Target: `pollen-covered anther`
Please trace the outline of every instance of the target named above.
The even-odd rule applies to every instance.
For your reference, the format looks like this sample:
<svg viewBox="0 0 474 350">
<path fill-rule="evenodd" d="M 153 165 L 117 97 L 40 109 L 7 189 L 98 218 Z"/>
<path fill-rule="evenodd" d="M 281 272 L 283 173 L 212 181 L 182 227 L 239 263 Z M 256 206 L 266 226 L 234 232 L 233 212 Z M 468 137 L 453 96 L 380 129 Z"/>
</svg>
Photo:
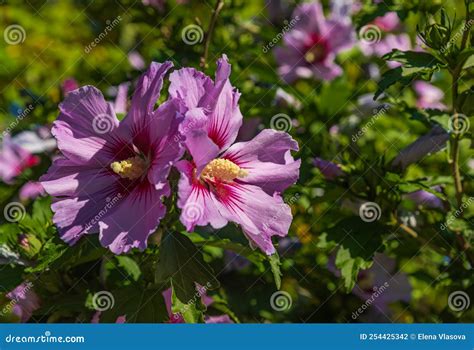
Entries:
<svg viewBox="0 0 474 350">
<path fill-rule="evenodd" d="M 145 172 L 147 167 L 146 161 L 142 157 L 136 156 L 121 161 L 113 162 L 110 166 L 113 171 L 121 177 L 133 180 L 140 178 Z"/>
<path fill-rule="evenodd" d="M 208 163 L 202 172 L 201 175 L 202 178 L 211 178 L 218 179 L 224 181 L 231 181 L 236 178 L 240 178 L 244 177 L 248 175 L 247 171 L 241 168 L 233 162 L 227 159 L 215 159 Z"/>
</svg>

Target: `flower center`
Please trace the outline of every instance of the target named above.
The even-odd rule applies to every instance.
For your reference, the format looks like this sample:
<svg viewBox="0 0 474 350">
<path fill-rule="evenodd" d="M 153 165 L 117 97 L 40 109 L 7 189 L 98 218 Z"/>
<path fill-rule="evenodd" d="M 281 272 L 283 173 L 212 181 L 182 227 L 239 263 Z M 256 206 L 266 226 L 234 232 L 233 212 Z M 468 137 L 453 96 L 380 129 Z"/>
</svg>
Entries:
<svg viewBox="0 0 474 350">
<path fill-rule="evenodd" d="M 318 34 L 313 33 L 309 38 L 305 46 L 305 52 L 304 59 L 309 63 L 313 63 L 320 62 L 324 61 L 328 54 L 329 49 L 327 40 Z"/>
<path fill-rule="evenodd" d="M 237 165 L 231 161 L 227 159 L 214 159 L 206 165 L 201 174 L 201 178 L 206 179 L 216 179 L 224 181 L 231 181 L 238 177 L 244 177 L 248 175 L 248 172 Z"/>
<path fill-rule="evenodd" d="M 144 159 L 139 156 L 135 156 L 130 158 L 120 161 L 113 162 L 110 166 L 113 171 L 121 177 L 133 180 L 140 178 L 145 172 L 147 168 L 147 163 Z"/>
</svg>

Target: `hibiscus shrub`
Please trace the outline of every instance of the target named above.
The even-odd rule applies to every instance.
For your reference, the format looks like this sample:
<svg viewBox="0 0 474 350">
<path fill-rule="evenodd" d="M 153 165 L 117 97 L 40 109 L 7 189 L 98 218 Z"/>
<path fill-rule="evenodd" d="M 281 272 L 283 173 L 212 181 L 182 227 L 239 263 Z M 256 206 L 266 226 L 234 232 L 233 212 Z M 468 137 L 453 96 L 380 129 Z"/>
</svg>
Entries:
<svg viewBox="0 0 474 350">
<path fill-rule="evenodd" d="M 111 2 L 11 2 L 1 4 L 5 45 L 0 46 L 1 69 L 0 123 L 3 129 L 0 152 L 0 320 L 4 322 L 154 322 L 181 323 L 296 322 L 472 322 L 473 268 L 474 167 L 470 121 L 473 114 L 474 4 L 469 0 L 453 0 L 450 7 L 439 1 L 349 1 L 241 1 L 146 0 Z"/>
</svg>

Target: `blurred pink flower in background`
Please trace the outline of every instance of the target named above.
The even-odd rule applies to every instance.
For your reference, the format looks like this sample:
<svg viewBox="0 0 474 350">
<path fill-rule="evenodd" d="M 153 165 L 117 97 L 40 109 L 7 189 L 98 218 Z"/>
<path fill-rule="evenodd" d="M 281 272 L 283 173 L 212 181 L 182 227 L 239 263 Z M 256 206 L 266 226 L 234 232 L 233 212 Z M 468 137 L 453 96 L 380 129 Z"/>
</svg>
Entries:
<svg viewBox="0 0 474 350">
<path fill-rule="evenodd" d="M 12 183 L 13 179 L 21 174 L 24 170 L 39 164 L 40 159 L 32 154 L 24 148 L 14 142 L 9 135 L 5 135 L 0 148 L 0 179 L 6 183 Z"/>
<path fill-rule="evenodd" d="M 19 318 L 20 322 L 24 323 L 28 321 L 31 317 L 34 311 L 40 307 L 40 301 L 37 295 L 33 290 L 33 283 L 28 281 L 23 283 L 18 286 L 13 290 L 5 296 L 11 300 L 10 304 L 8 304 L 11 308 L 12 313 Z"/>
<path fill-rule="evenodd" d="M 372 22 L 383 31 L 386 32 L 392 31 L 396 29 L 400 26 L 400 21 L 398 16 L 396 12 L 388 12 L 383 16 L 378 17 Z"/>
<path fill-rule="evenodd" d="M 65 96 L 70 92 L 78 88 L 79 88 L 79 84 L 77 82 L 74 78 L 68 78 L 64 80 L 62 84 L 62 90 L 63 96 Z"/>
<path fill-rule="evenodd" d="M 28 182 L 22 186 L 19 192 L 19 197 L 22 201 L 29 200 L 36 198 L 36 197 L 44 195 L 45 193 L 44 189 L 40 182 L 32 181 Z"/>
<path fill-rule="evenodd" d="M 337 54 L 342 51 L 351 48 L 355 43 L 355 33 L 349 16 L 340 17 L 335 15 L 325 18 L 322 6 L 318 1 L 299 5 L 293 13 L 294 26 L 283 35 L 284 46 L 275 48 L 274 53 L 279 66 L 278 71 L 283 80 L 289 84 L 300 78 L 313 78 L 323 80 L 331 80 L 343 73 L 341 67 L 334 62 Z"/>
<path fill-rule="evenodd" d="M 325 160 L 321 158 L 318 157 L 314 159 L 313 164 L 316 168 L 318 168 L 323 175 L 327 180 L 333 180 L 340 176 L 344 176 L 344 173 L 338 164 Z"/>
<path fill-rule="evenodd" d="M 140 71 L 144 69 L 146 67 L 145 62 L 145 61 L 141 55 L 138 51 L 131 51 L 130 53 L 129 51 L 128 58 L 129 62 L 133 68 Z"/>
<path fill-rule="evenodd" d="M 433 85 L 427 82 L 423 81 L 415 81 L 413 85 L 415 91 L 418 96 L 417 105 L 418 108 L 427 109 L 436 109 L 445 110 L 448 108 L 442 101 L 444 97 L 444 92 L 440 89 Z"/>
</svg>

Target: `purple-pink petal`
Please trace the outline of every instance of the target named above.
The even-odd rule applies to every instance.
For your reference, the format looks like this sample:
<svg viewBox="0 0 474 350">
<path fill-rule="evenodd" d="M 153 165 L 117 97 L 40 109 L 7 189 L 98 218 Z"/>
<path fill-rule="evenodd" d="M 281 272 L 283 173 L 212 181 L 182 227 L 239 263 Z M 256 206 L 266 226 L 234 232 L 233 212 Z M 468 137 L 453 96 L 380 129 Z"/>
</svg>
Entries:
<svg viewBox="0 0 474 350">
<path fill-rule="evenodd" d="M 297 181 L 299 174 L 300 160 L 294 160 L 290 152 L 298 150 L 298 143 L 286 133 L 269 129 L 265 129 L 250 141 L 237 143 L 233 145 L 224 153 L 222 157 L 231 160 L 242 168 L 248 171 L 248 175 L 241 181 L 258 186 L 265 190 L 269 195 L 273 195 L 274 191 L 282 192 Z"/>
</svg>

